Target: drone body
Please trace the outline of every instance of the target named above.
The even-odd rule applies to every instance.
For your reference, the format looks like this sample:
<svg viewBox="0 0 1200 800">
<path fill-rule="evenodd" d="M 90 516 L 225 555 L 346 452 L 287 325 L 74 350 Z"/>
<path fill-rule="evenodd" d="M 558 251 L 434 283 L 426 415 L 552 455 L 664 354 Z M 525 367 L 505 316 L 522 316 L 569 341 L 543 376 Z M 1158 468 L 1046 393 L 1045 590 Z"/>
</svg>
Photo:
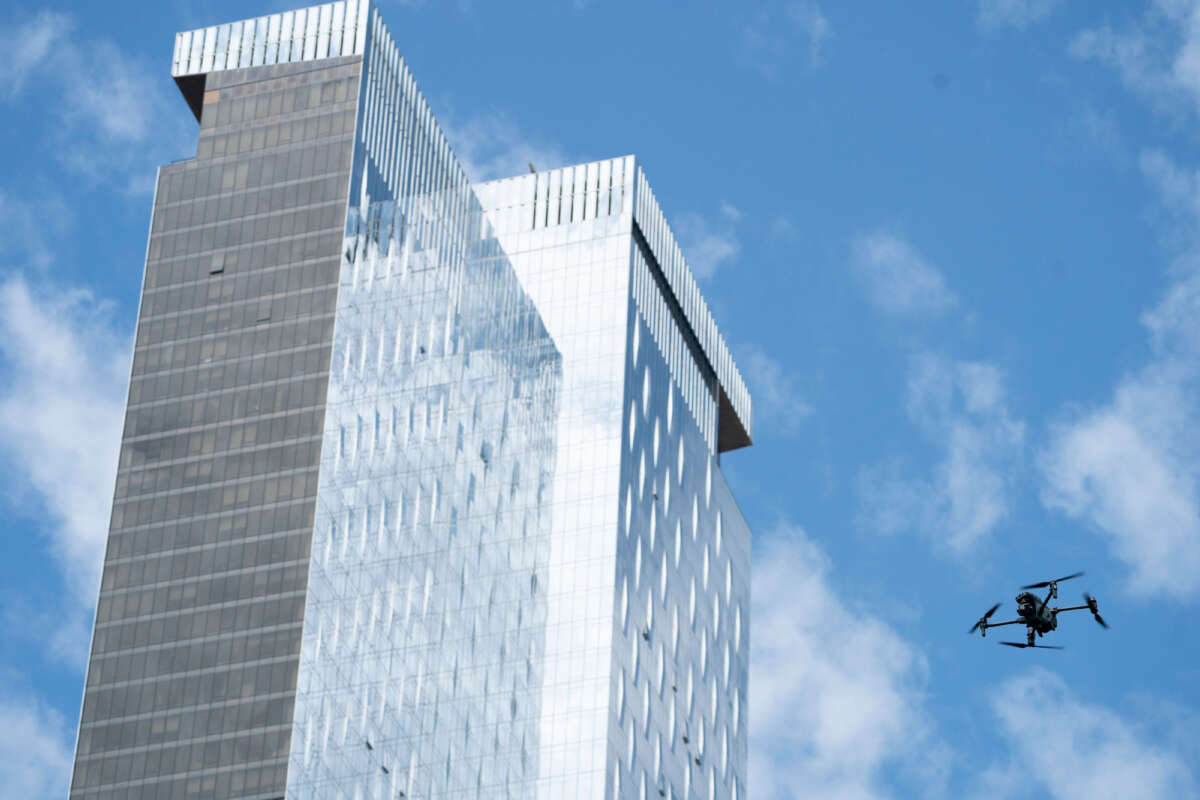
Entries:
<svg viewBox="0 0 1200 800">
<path fill-rule="evenodd" d="M 1027 628 L 1027 639 L 1025 643 L 1004 641 L 999 644 L 1020 648 L 1063 649 L 1059 647 L 1035 644 L 1035 638 L 1057 629 L 1059 612 L 1088 609 L 1099 624 L 1107 629 L 1108 625 L 1099 614 L 1097 600 L 1089 594 L 1084 593 L 1085 605 L 1062 607 L 1049 606 L 1049 601 L 1058 597 L 1058 582 L 1078 577 L 1085 573 L 1080 572 L 1053 580 L 1040 582 L 1022 587 L 1023 591 L 1016 598 L 1018 619 L 994 623 L 988 621 L 1001 604 L 996 604 L 979 619 L 968 633 L 973 633 L 977 630 L 985 637 L 988 628 L 1017 624 L 1024 624 Z M 1049 588 L 1045 598 L 1040 598 L 1029 589 Z"/>
</svg>

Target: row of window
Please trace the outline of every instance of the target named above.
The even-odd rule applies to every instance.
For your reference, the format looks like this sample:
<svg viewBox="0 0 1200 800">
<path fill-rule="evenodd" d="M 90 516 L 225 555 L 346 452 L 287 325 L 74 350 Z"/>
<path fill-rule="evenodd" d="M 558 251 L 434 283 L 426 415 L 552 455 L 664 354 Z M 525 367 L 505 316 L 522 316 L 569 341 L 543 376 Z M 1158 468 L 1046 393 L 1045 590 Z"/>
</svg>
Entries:
<svg viewBox="0 0 1200 800">
<path fill-rule="evenodd" d="M 260 127 L 251 128 L 246 126 L 228 133 L 215 133 L 207 132 L 198 139 L 197 158 L 204 160 L 221 158 L 283 147 L 296 143 L 306 144 L 325 138 L 342 136 L 354 132 L 356 113 L 354 107 L 343 110 L 284 121 Z M 222 189 L 226 191 L 235 187 L 222 184 Z M 301 174 L 312 174 L 309 170 L 301 169 Z"/>
<path fill-rule="evenodd" d="M 153 779 L 124 784 L 116 788 L 86 788 L 74 783 L 70 795 L 71 800 L 193 800 L 236 797 L 240 800 L 278 800 L 287 769 L 286 758 L 258 762 L 247 766 L 238 764 L 190 774 L 180 773 L 159 777 L 157 770 L 152 771 L 147 767 L 160 765 L 160 759 L 148 765 L 147 758 L 135 754 L 130 756 L 128 774 L 122 769 L 115 774 L 156 775 Z"/>
<path fill-rule="evenodd" d="M 217 101 L 204 104 L 201 123 L 205 132 L 230 125 L 240 125 L 244 122 L 258 122 L 282 115 L 304 112 L 311 109 L 330 110 L 331 105 L 357 101 L 357 95 L 359 66 L 353 65 L 342 68 L 350 76 L 316 83 L 303 83 L 293 86 L 284 85 L 299 79 L 313 79 L 322 73 L 310 73 L 287 77 L 270 79 L 239 85 L 237 91 L 214 92 Z"/>
<path fill-rule="evenodd" d="M 340 201 L 298 210 L 280 211 L 199 227 L 194 227 L 177 233 L 167 232 L 151 236 L 148 258 L 155 260 L 186 254 L 190 255 L 222 248 L 235 248 L 245 244 L 308 234 L 319 231 L 336 231 L 340 240 L 344 217 L 344 206 Z M 315 255 L 334 255 L 336 249 Z"/>
<path fill-rule="evenodd" d="M 78 755 L 76 762 L 74 786 L 81 787 L 119 784 L 131 780 L 137 780 L 147 774 L 159 776 L 228 764 L 236 760 L 244 763 L 276 759 L 286 757 L 291 734 L 289 725 L 278 725 L 273 728 L 259 729 L 233 736 L 193 740 L 185 743 L 159 747 L 151 746 L 139 749 L 137 753 L 112 754 L 107 752 L 93 757 Z"/>
<path fill-rule="evenodd" d="M 161 620 L 163 636 L 183 640 L 232 632 L 299 622 L 302 618 L 304 598 L 303 593 L 199 609 L 187 610 L 182 613 L 159 614 L 130 621 L 114 623 L 95 629 L 93 652 L 106 652 L 147 646 L 165 639 L 153 639 L 154 622 Z M 139 707 L 122 705 L 117 699 L 109 706 L 100 704 L 97 719 L 117 715 L 134 714 L 152 710 L 152 704 Z M 101 686 L 94 690 L 97 696 L 103 697 L 105 692 L 116 691 L 110 686 Z"/>
<path fill-rule="evenodd" d="M 227 571 L 215 571 L 215 551 L 201 551 L 177 557 L 177 562 L 182 563 L 184 574 L 161 583 L 101 594 L 96 617 L 97 625 L 119 622 L 144 616 L 156 615 L 242 600 L 250 600 L 284 592 L 303 591 L 307 577 L 307 570 L 303 564 L 284 560 L 262 564 L 249 563 L 237 564 Z M 281 545 L 288 540 L 278 539 Z"/>
<path fill-rule="evenodd" d="M 105 585 L 129 585 L 127 581 L 107 578 L 110 570 L 129 569 L 131 575 L 144 574 L 147 581 L 156 580 L 162 569 L 163 559 L 170 561 L 177 552 L 182 556 L 214 549 L 214 564 L 220 569 L 225 564 L 253 564 L 272 557 L 299 558 L 308 553 L 314 515 L 313 498 L 301 498 L 292 502 L 239 511 L 231 514 L 215 515 L 163 525 L 124 531 L 114 529 L 108 548 Z M 301 534 L 295 546 L 287 536 Z"/>
<path fill-rule="evenodd" d="M 218 305 L 223 307 L 231 303 L 258 300 L 261 296 L 315 289 L 328 289 L 337 283 L 338 269 L 336 261 L 325 246 L 330 245 L 335 237 L 330 233 L 323 236 L 305 236 L 303 260 L 318 258 L 322 260 L 314 264 L 271 270 L 266 270 L 215 278 L 205 272 L 204 279 L 193 283 L 145 293 L 142 302 L 140 320 L 149 321 L 161 316 L 177 317 L 197 312 L 206 313 Z"/>
<path fill-rule="evenodd" d="M 175 402 L 188 403 L 214 396 L 223 403 L 223 394 L 244 392 L 251 385 L 278 390 L 286 383 L 304 380 L 315 375 L 318 384 L 311 393 L 305 388 L 301 397 L 290 397 L 291 410 L 322 403 L 324 399 L 324 379 L 329 367 L 330 348 L 326 345 L 279 353 L 275 364 L 264 363 L 263 358 L 247 359 L 194 369 L 162 372 L 143 380 L 134 379 L 129 404 L 131 411 L 155 404 Z M 272 408 L 274 403 L 255 403 L 256 408 Z M 273 375 L 268 378 L 268 368 Z"/>
<path fill-rule="evenodd" d="M 215 455 L 246 449 L 259 449 L 297 437 L 309 438 L 319 432 L 312 429 L 322 426 L 323 415 L 324 379 L 319 378 L 311 383 L 302 384 L 300 399 L 290 396 L 292 407 L 283 412 L 264 412 L 259 418 L 251 420 L 237 419 L 228 423 L 222 422 L 205 430 L 179 432 L 136 441 L 126 440 L 121 453 L 121 471 L 118 476 L 118 485 L 130 477 L 123 471 L 127 468 L 167 467 L 179 462 L 211 458 Z M 287 384 L 277 384 L 263 388 L 277 391 Z M 302 400 L 313 397 L 313 402 L 306 404 Z M 156 482 L 154 491 L 160 490 Z M 295 437 L 288 434 L 295 431 Z"/>
<path fill-rule="evenodd" d="M 274 443 L 281 440 L 269 439 L 266 447 L 223 453 L 214 457 L 178 463 L 125 473 L 118 481 L 116 497 L 122 500 L 132 496 L 142 496 L 248 478 L 269 473 L 289 472 L 318 464 L 322 444 L 319 437 L 311 436 L 305 439 L 287 437 L 279 444 Z M 294 415 L 290 415 L 291 427 L 296 428 L 300 424 Z"/>
<path fill-rule="evenodd" d="M 226 635 L 181 641 L 173 639 L 127 650 L 107 653 L 93 661 L 89 669 L 88 686 L 124 682 L 135 682 L 171 674 L 216 668 L 233 663 L 248 663 L 288 656 L 298 657 L 301 638 L 301 626 L 296 622 L 272 631 L 256 630 L 253 636 L 239 630 Z M 105 720 L 99 727 L 107 727 L 129 719 L 162 719 L 165 712 L 168 716 L 181 714 L 177 708 L 168 713 L 162 710 L 152 709 L 149 716 L 123 716 L 119 713 Z"/>
<path fill-rule="evenodd" d="M 261 696 L 249 701 L 239 698 L 223 703 L 193 707 L 173 708 L 165 712 L 145 714 L 102 723 L 83 722 L 78 751 L 85 755 L 95 750 L 113 749 L 205 737 L 219 736 L 228 732 L 225 726 L 232 720 L 242 721 L 244 729 L 278 725 L 290 721 L 294 697 L 289 691 L 275 695 Z M 289 641 L 293 655 L 300 647 L 299 626 L 262 635 L 267 640 Z M 206 642 L 205 647 L 243 640 L 247 637 Z"/>
<path fill-rule="evenodd" d="M 259 180 L 252 181 L 249 189 L 224 192 L 215 196 L 202 197 L 172 205 L 160 205 L 154 216 L 152 233 L 157 234 L 252 217 L 260 214 L 277 212 L 335 201 L 344 204 L 345 175 L 339 171 L 325 176 L 306 178 L 283 184 Z M 246 166 L 249 171 L 249 163 L 241 163 L 238 167 Z M 263 183 L 271 184 L 258 188 Z"/>
<path fill-rule="evenodd" d="M 135 349 L 142 349 L 167 342 L 182 343 L 192 339 L 211 336 L 260 325 L 262 302 L 269 301 L 272 305 L 268 311 L 271 322 L 300 318 L 308 320 L 324 317 L 331 319 L 337 291 L 332 288 L 294 290 L 280 295 L 257 293 L 240 302 L 233 302 L 177 315 L 140 321 Z"/>
<path fill-rule="evenodd" d="M 259 505 L 298 499 L 312 494 L 316 490 L 317 474 L 314 469 L 280 477 L 262 478 L 232 482 L 226 485 L 210 486 L 152 499 L 139 499 L 119 500 L 114 503 L 113 526 L 127 527 L 159 523 L 179 518 L 235 510 L 250 505 Z"/>
</svg>

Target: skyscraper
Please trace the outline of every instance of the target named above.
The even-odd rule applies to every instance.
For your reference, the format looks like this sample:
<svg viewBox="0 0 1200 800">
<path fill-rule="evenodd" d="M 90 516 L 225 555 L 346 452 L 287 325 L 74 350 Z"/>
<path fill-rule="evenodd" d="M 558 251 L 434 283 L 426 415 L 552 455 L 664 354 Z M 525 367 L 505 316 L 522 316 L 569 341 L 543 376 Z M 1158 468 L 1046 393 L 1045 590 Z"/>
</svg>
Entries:
<svg viewBox="0 0 1200 800">
<path fill-rule="evenodd" d="M 200 124 L 196 157 L 161 168 L 157 182 L 117 484 L 75 759 L 71 798 L 586 797 L 739 797 L 745 794 L 749 533 L 720 472 L 720 452 L 750 443 L 750 398 L 635 159 L 630 157 L 471 187 L 375 8 L 350 0 L 177 35 L 172 73 Z"/>
</svg>

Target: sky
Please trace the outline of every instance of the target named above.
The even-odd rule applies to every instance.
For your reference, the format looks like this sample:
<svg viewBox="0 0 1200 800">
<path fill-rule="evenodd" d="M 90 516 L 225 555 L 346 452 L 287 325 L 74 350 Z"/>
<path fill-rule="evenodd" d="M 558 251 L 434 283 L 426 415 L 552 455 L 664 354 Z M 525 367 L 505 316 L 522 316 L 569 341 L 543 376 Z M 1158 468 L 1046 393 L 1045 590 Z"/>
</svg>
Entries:
<svg viewBox="0 0 1200 800">
<path fill-rule="evenodd" d="M 635 152 L 638 156 L 755 397 L 755 446 L 723 456 L 723 467 L 754 533 L 749 786 L 753 798 L 1180 798 L 1200 790 L 1200 338 L 1200 0 L 967 0 L 638 3 L 380 0 L 388 25 L 469 174 L 480 180 Z M 61 798 L 66 792 L 111 497 L 156 166 L 194 155 L 196 124 L 168 75 L 174 32 L 287 9 L 295 3 L 212 0 L 71 4 L 8 1 L 0 19 L 0 471 L 0 783 L 8 797 Z M 1065 615 L 1051 637 L 1064 651 L 1008 649 L 965 633 L 995 601 L 1010 618 L 1019 585 L 1081 571 L 1087 576 L 1060 586 L 1063 605 L 1090 590 L 1113 629 L 1104 632 L 1083 612 Z"/>
</svg>

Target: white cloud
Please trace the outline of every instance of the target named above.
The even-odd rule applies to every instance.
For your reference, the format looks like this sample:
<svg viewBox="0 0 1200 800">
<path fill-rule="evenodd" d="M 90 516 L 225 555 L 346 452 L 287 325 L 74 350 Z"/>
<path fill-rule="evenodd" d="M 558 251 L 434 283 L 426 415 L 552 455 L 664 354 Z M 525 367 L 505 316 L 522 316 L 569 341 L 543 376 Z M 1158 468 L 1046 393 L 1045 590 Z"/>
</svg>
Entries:
<svg viewBox="0 0 1200 800">
<path fill-rule="evenodd" d="M 799 234 L 798 228 L 792 220 L 786 216 L 781 215 L 776 217 L 771 226 L 771 232 L 773 236 L 780 238 L 789 239 L 797 237 Z"/>
<path fill-rule="evenodd" d="M 1035 786 L 1057 800 L 1089 800 L 1102 797 L 1135 797 L 1145 800 L 1161 800 L 1198 796 L 1200 789 L 1185 756 L 1175 744 L 1152 735 L 1150 731 L 1110 709 L 1078 698 L 1061 677 L 1044 669 L 1034 669 L 1003 684 L 992 698 L 992 708 L 1000 723 L 999 730 L 1011 749 L 1011 763 L 988 770 L 984 783 L 984 797 L 1027 796 Z"/>
<path fill-rule="evenodd" d="M 49 111 L 47 142 L 55 158 L 73 171 L 92 180 L 121 180 L 132 191 L 145 192 L 151 190 L 156 165 L 188 154 L 196 129 L 190 112 L 158 68 L 128 54 L 110 41 L 66 34 L 74 28 L 74 20 L 68 15 L 44 12 L 26 22 L 0 27 L 0 44 L 7 43 L 12 49 L 9 66 L 18 76 L 0 98 L 14 104 L 26 102 L 34 113 Z M 24 90 L 31 81 L 44 85 L 37 93 Z"/>
<path fill-rule="evenodd" d="M 1096 61 L 1115 69 L 1125 84 L 1148 99 L 1161 111 L 1173 114 L 1200 110 L 1200 4 L 1193 0 L 1155 0 L 1139 21 L 1122 30 L 1115 30 L 1108 25 L 1082 31 L 1070 42 L 1069 53 L 1077 59 Z"/>
<path fill-rule="evenodd" d="M 33 514 L 48 517 L 44 529 L 79 609 L 89 611 L 94 604 L 113 491 L 131 347 L 127 338 L 115 332 L 109 309 L 85 291 L 59 288 L 36 291 L 19 275 L 0 283 L 0 436 L 0 455 L 8 462 L 6 487 Z"/>
<path fill-rule="evenodd" d="M 814 0 L 797 0 L 763 6 L 751 19 L 742 33 L 744 51 L 753 65 L 766 76 L 773 76 L 798 51 L 807 51 L 809 67 L 815 70 L 824 64 L 834 33 L 832 25 Z"/>
<path fill-rule="evenodd" d="M 726 202 L 721 202 L 719 217 L 715 218 L 694 212 L 684 212 L 676 215 L 672 225 L 676 238 L 687 261 L 697 279 L 706 280 L 714 276 L 722 265 L 736 258 L 741 251 L 736 227 L 743 215 L 737 208 Z"/>
<path fill-rule="evenodd" d="M 0 70 L 5 76 L 4 87 L 0 89 L 0 98 L 9 99 L 21 93 L 29 80 L 43 64 L 51 58 L 55 50 L 65 45 L 64 39 L 74 26 L 70 15 L 43 10 L 35 17 L 20 24 L 0 28 Z"/>
<path fill-rule="evenodd" d="M 900 462 L 885 462 L 859 475 L 864 524 L 883 533 L 918 529 L 961 555 L 980 544 L 1009 513 L 1014 489 L 1012 474 L 1018 466 L 1024 439 L 1024 424 L 1010 416 L 1006 404 L 1003 374 L 994 365 L 984 362 L 951 361 L 926 353 L 913 357 L 907 388 L 907 414 L 941 455 L 929 477 L 912 477 L 913 469 Z"/>
<path fill-rule="evenodd" d="M 1054 427 L 1050 443 L 1040 460 L 1045 483 L 1042 500 L 1050 507 L 1091 523 L 1108 541 L 1115 556 L 1131 567 L 1131 589 L 1143 593 L 1164 592 L 1182 598 L 1200 593 L 1200 404 L 1196 400 L 1200 384 L 1200 278 L 1199 274 L 1175 284 L 1161 304 L 1142 319 L 1151 334 L 1152 359 L 1143 369 L 1120 380 L 1110 403 Z"/>
<path fill-rule="evenodd" d="M 573 163 L 558 146 L 522 131 L 506 114 L 495 112 L 472 117 L 460 123 L 451 113 L 441 120 L 441 125 L 469 179 L 476 182 L 516 176 L 527 172 L 531 163 L 540 172 Z"/>
<path fill-rule="evenodd" d="M 58 714 L 30 699 L 0 698 L 0 786 L 3 786 L 5 796 L 25 800 L 45 800 L 67 796 L 71 765 L 71 736 L 64 722 Z"/>
<path fill-rule="evenodd" d="M 795 2 L 788 5 L 787 14 L 796 31 L 807 41 L 811 65 L 815 67 L 820 66 L 824 60 L 826 47 L 833 34 L 831 25 L 817 4 L 808 0 L 802 2 Z"/>
<path fill-rule="evenodd" d="M 983 27 L 993 29 L 1007 27 L 1022 29 L 1045 18 L 1060 4 L 1062 0 L 979 0 L 979 22 Z"/>
<path fill-rule="evenodd" d="M 1130 590 L 1143 594 L 1163 592 L 1181 599 L 1200 595 L 1200 400 L 1200 235 L 1200 172 L 1181 168 L 1160 151 L 1146 151 L 1141 158 L 1142 171 L 1158 191 L 1175 224 L 1169 228 L 1182 255 L 1172 267 L 1176 279 L 1157 306 L 1142 316 L 1149 340 L 1146 364 L 1118 380 L 1111 399 L 1092 408 L 1069 411 L 1051 430 L 1051 439 L 1039 459 L 1043 480 L 1043 504 L 1090 524 L 1108 543 L 1114 556 L 1130 567 Z"/>
<path fill-rule="evenodd" d="M 831 798 L 869 798 L 889 796 L 888 786 L 906 778 L 933 795 L 946 779 L 947 749 L 937 740 L 924 705 L 928 668 L 922 653 L 879 618 L 848 608 L 830 582 L 827 558 L 801 529 L 786 524 L 758 539 L 752 591 L 753 642 L 750 663 L 750 781 L 755 798 L 794 798 L 802 786 L 804 796 Z"/>
<path fill-rule="evenodd" d="M 55 236 L 62 233 L 74 214 L 54 186 L 36 185 L 34 191 L 28 192 L 29 200 L 18 199 L 10 192 L 0 188 L 0 235 L 7 245 L 4 260 L 17 260 L 40 271 L 48 267 L 53 260 Z"/>
<path fill-rule="evenodd" d="M 757 431 L 759 435 L 772 432 L 789 436 L 797 432 L 802 421 L 812 414 L 812 408 L 804 399 L 793 374 L 785 372 L 783 365 L 757 346 L 748 346 L 741 350 L 739 360 L 754 398 Z"/>
<path fill-rule="evenodd" d="M 1075 139 L 1108 157 L 1118 165 L 1123 165 L 1129 159 L 1128 150 L 1116 115 L 1113 110 L 1099 108 L 1087 102 L 1076 112 L 1071 115 L 1067 122 L 1068 130 L 1075 135 Z"/>
<path fill-rule="evenodd" d="M 1161 150 L 1146 150 L 1141 153 L 1139 161 L 1143 175 L 1155 186 L 1166 209 L 1177 216 L 1179 224 L 1176 232 L 1177 244 L 1186 248 L 1200 245 L 1200 178 L 1200 171 L 1183 169 Z"/>
<path fill-rule="evenodd" d="M 851 267 L 869 301 L 879 310 L 893 315 L 910 317 L 940 313 L 955 306 L 957 299 L 940 272 L 932 266 L 903 238 L 881 230 L 857 236 L 853 243 Z"/>
</svg>

